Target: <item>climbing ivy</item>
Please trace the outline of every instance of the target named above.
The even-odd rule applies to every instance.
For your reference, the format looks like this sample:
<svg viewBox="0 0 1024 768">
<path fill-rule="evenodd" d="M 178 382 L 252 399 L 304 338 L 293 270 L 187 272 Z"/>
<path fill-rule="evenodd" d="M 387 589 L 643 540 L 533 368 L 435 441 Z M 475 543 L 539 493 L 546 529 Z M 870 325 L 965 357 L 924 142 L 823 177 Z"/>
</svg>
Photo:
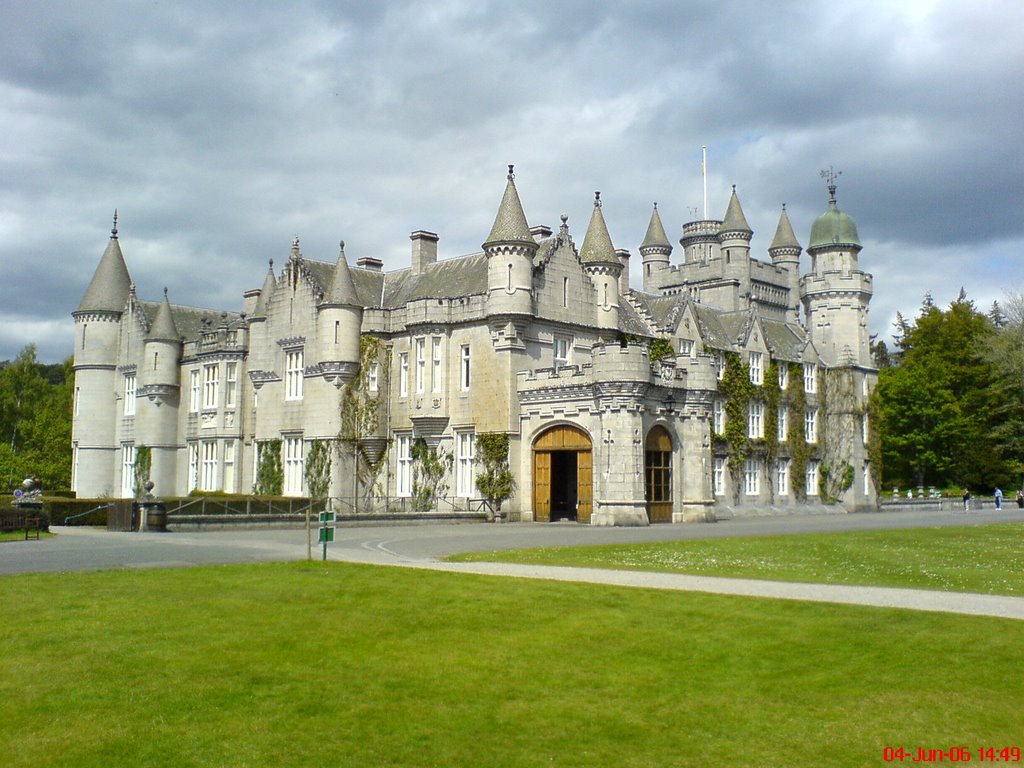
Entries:
<svg viewBox="0 0 1024 768">
<path fill-rule="evenodd" d="M 667 357 L 674 357 L 675 351 L 670 341 L 662 338 L 654 338 L 650 340 L 649 349 L 649 357 L 650 363 L 654 364 Z"/>
<path fill-rule="evenodd" d="M 276 439 L 257 442 L 257 465 L 256 478 L 253 488 L 254 495 L 269 496 L 281 496 L 283 489 L 283 470 L 281 456 L 281 439 Z"/>
<path fill-rule="evenodd" d="M 424 438 L 415 438 L 411 450 L 413 477 L 411 505 L 414 512 L 423 513 L 436 509 L 437 499 L 446 495 L 448 488 L 447 477 L 452 467 L 453 456 L 442 449 L 429 447 Z"/>
<path fill-rule="evenodd" d="M 330 486 L 332 459 L 332 441 L 320 440 L 315 440 L 310 443 L 309 451 L 305 461 L 304 472 L 309 497 L 313 499 L 322 500 L 327 498 Z"/>
<path fill-rule="evenodd" d="M 868 419 L 868 440 L 867 453 L 870 464 L 871 479 L 874 484 L 876 503 L 880 503 L 882 483 L 883 457 L 882 444 L 883 418 L 876 386 L 870 393 L 864 412 L 864 417 Z"/>
<path fill-rule="evenodd" d="M 747 421 L 748 405 L 754 394 L 756 387 L 750 382 L 749 367 L 741 361 L 740 354 L 733 352 L 727 352 L 723 377 L 719 384 L 719 391 L 724 397 L 725 426 L 723 436 L 726 442 L 727 456 L 727 464 L 732 482 L 734 502 L 738 502 L 742 484 L 745 459 L 751 454 L 751 442 L 747 434 Z"/>
<path fill-rule="evenodd" d="M 774 500 L 776 491 L 775 484 L 776 474 L 773 470 L 778 457 L 779 450 L 778 427 L 779 411 L 782 398 L 782 392 L 779 383 L 779 363 L 773 359 L 768 368 L 765 380 L 761 388 L 765 406 L 764 437 L 763 441 L 766 475 L 770 499 Z"/>
<path fill-rule="evenodd" d="M 147 446 L 141 445 L 136 447 L 133 483 L 133 490 L 136 498 L 141 499 L 145 494 L 145 484 L 150 478 L 152 463 L 152 449 Z"/>
<path fill-rule="evenodd" d="M 819 489 L 822 503 L 835 504 L 853 484 L 855 471 L 849 460 L 852 454 L 850 442 L 854 439 L 854 423 L 863 417 L 863 408 L 859 405 L 855 392 L 853 370 L 848 368 L 838 369 L 827 369 L 823 373 L 818 395 L 818 409 L 820 420 L 818 439 L 818 449 L 821 460 Z"/>
<path fill-rule="evenodd" d="M 789 369 L 786 396 L 788 407 L 787 442 L 790 454 L 790 475 L 792 490 L 797 501 L 804 502 L 807 498 L 805 476 L 812 449 L 805 440 L 804 429 L 804 418 L 806 403 L 802 374 L 802 365 L 798 363 L 789 364 Z"/>
<path fill-rule="evenodd" d="M 387 450 L 380 451 L 375 458 L 366 449 L 365 438 L 379 435 L 390 379 L 389 350 L 381 339 L 363 334 L 360 338 L 360 366 L 358 374 L 340 393 L 340 432 L 336 445 L 339 451 L 344 450 L 351 455 L 356 463 L 356 476 L 360 485 L 370 494 L 379 493 L 379 473 L 387 460 Z M 375 368 L 377 372 L 377 392 L 372 392 L 370 388 L 371 373 Z"/>
<path fill-rule="evenodd" d="M 500 511 L 502 503 L 514 494 L 516 485 L 514 476 L 509 466 L 509 453 L 510 439 L 508 433 L 483 433 L 476 436 L 476 448 L 477 458 L 482 464 L 482 471 L 477 475 L 476 482 L 477 489 L 490 503 L 496 511 Z"/>
</svg>

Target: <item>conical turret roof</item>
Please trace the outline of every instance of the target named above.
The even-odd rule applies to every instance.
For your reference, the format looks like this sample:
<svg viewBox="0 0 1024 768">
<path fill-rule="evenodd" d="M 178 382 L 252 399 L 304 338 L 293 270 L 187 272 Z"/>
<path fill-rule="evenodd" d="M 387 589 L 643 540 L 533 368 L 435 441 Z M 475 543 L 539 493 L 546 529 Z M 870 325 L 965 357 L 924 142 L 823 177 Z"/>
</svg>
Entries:
<svg viewBox="0 0 1024 768">
<path fill-rule="evenodd" d="M 355 287 L 351 272 L 347 263 L 344 250 L 344 241 L 340 245 L 339 257 L 335 267 L 332 284 L 326 298 L 326 303 L 333 304 L 359 306 Z"/>
<path fill-rule="evenodd" d="M 535 241 L 530 231 L 514 182 L 513 166 L 509 165 L 506 188 L 498 210 L 496 218 L 485 244 L 495 242 L 522 242 L 535 245 Z"/>
<path fill-rule="evenodd" d="M 147 340 L 171 341 L 180 342 L 180 335 L 176 327 L 168 297 L 167 290 L 165 287 L 163 300 L 159 306 L 155 318 L 147 336 Z"/>
<path fill-rule="evenodd" d="M 648 228 L 644 239 L 641 245 L 641 249 L 653 247 L 672 249 L 671 244 L 668 239 L 658 212 L 657 203 L 654 203 L 654 207 Z"/>
<path fill-rule="evenodd" d="M 726 213 L 719 231 L 725 232 L 732 231 L 741 231 L 752 232 L 748 224 L 738 199 L 734 185 Z"/>
<path fill-rule="evenodd" d="M 597 263 L 607 263 L 620 264 L 611 240 L 601 208 L 600 193 L 596 192 L 594 208 L 590 222 L 580 250 L 580 259 L 584 264 Z"/>
<path fill-rule="evenodd" d="M 253 317 L 265 317 L 267 307 L 270 297 L 276 288 L 276 280 L 273 267 L 273 262 L 272 258 L 269 262 L 268 271 L 252 314 Z"/>
<path fill-rule="evenodd" d="M 783 205 L 777 229 L 773 241 L 769 247 L 769 251 L 778 249 L 791 248 L 800 249 L 801 247 L 797 240 L 786 210 L 785 205 Z"/>
<path fill-rule="evenodd" d="M 100 311 L 120 312 L 124 310 L 132 282 L 120 247 L 117 232 L 117 215 L 115 211 L 114 222 L 110 239 L 86 292 L 78 308 L 77 312 Z"/>
</svg>

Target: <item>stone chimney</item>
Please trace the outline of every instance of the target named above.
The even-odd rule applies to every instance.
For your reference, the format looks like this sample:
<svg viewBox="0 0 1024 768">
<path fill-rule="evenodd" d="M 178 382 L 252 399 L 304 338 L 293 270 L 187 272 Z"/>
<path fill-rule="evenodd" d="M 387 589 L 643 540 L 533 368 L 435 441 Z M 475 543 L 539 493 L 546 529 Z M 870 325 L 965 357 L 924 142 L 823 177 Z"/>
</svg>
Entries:
<svg viewBox="0 0 1024 768">
<path fill-rule="evenodd" d="M 531 234 L 537 242 L 552 236 L 552 230 L 549 226 L 543 225 L 538 225 L 530 228 L 530 232 Z"/>
<path fill-rule="evenodd" d="M 356 263 L 357 267 L 371 271 L 378 272 L 382 272 L 383 263 L 381 260 L 373 257 L 360 257 Z"/>
<path fill-rule="evenodd" d="M 422 230 L 416 230 L 410 236 L 412 243 L 412 274 L 419 274 L 424 272 L 429 265 L 436 263 L 437 259 L 437 244 L 440 237 L 435 233 Z"/>
<path fill-rule="evenodd" d="M 619 280 L 619 290 L 620 296 L 625 294 L 629 289 L 629 282 L 630 278 L 629 271 L 630 250 L 626 249 L 616 249 L 616 254 L 622 267 Z"/>
</svg>

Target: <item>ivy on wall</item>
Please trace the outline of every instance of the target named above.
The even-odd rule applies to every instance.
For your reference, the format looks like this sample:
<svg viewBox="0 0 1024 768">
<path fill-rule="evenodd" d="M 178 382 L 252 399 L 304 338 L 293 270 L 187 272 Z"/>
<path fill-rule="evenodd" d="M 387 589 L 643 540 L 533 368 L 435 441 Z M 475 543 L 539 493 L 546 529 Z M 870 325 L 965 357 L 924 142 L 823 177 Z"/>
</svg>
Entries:
<svg viewBox="0 0 1024 768">
<path fill-rule="evenodd" d="M 767 484 L 770 500 L 774 502 L 776 491 L 775 483 L 777 474 L 773 471 L 779 454 L 778 423 L 780 406 L 782 399 L 782 393 L 779 383 L 779 363 L 773 359 L 768 368 L 765 380 L 761 388 L 765 405 L 764 424 L 764 454 Z"/>
<path fill-rule="evenodd" d="M 387 423 L 385 410 L 390 383 L 390 361 L 389 350 L 381 339 L 363 334 L 360 338 L 360 368 L 355 378 L 340 393 L 340 434 L 336 444 L 339 451 L 344 447 L 352 455 L 356 465 L 355 473 L 359 483 L 370 495 L 380 493 L 380 472 L 387 460 L 387 449 L 377 452 L 368 452 L 365 443 L 366 438 L 380 436 L 382 423 Z M 371 374 L 375 369 L 377 373 L 377 392 L 370 391 Z"/>
<path fill-rule="evenodd" d="M 413 441 L 411 452 L 413 476 L 411 506 L 414 512 L 422 513 L 434 510 L 437 504 L 437 499 L 446 495 L 448 488 L 447 478 L 453 464 L 453 456 L 442 449 L 429 447 L 424 438 L 417 438 Z"/>
<path fill-rule="evenodd" d="M 133 490 L 136 498 L 141 499 L 146 494 L 145 484 L 150 478 L 152 463 L 152 449 L 147 446 L 141 445 L 136 447 L 133 483 Z"/>
<path fill-rule="evenodd" d="M 719 391 L 724 397 L 725 422 L 723 435 L 726 445 L 727 465 L 732 483 L 734 503 L 738 502 L 742 486 L 744 464 L 751 451 L 751 441 L 747 434 L 747 417 L 749 404 L 755 393 L 755 386 L 750 382 L 749 367 L 743 363 L 739 354 L 734 352 L 727 352 L 725 358 L 725 368 L 722 380 L 719 383 Z"/>
<path fill-rule="evenodd" d="M 853 484 L 855 471 L 849 460 L 852 452 L 850 443 L 855 437 L 852 423 L 863 417 L 863 409 L 858 402 L 855 390 L 855 379 L 852 368 L 824 370 L 818 396 L 818 405 L 821 422 L 818 438 L 821 463 L 819 474 L 819 493 L 823 503 L 835 504 Z"/>
<path fill-rule="evenodd" d="M 476 451 L 478 460 L 482 465 L 482 469 L 476 478 L 476 487 L 496 511 L 500 511 L 502 503 L 511 497 L 516 487 L 515 478 L 509 466 L 509 455 L 510 439 L 508 433 L 482 433 L 476 436 Z"/>
<path fill-rule="evenodd" d="M 257 466 L 256 477 L 253 488 L 254 495 L 263 496 L 281 496 L 283 489 L 283 470 L 281 454 L 281 439 L 276 439 L 257 442 Z"/>
<path fill-rule="evenodd" d="M 792 490 L 797 501 L 805 502 L 807 498 L 805 476 L 812 449 L 805 439 L 804 428 L 804 416 L 806 409 L 806 397 L 803 384 L 802 365 L 798 363 L 790 363 L 786 393 L 786 399 L 788 406 L 787 443 L 790 455 L 790 475 Z"/>
<path fill-rule="evenodd" d="M 304 472 L 309 497 L 313 499 L 322 500 L 327 498 L 330 487 L 333 445 L 333 441 L 315 440 L 310 443 L 309 451 L 305 461 Z"/>
</svg>

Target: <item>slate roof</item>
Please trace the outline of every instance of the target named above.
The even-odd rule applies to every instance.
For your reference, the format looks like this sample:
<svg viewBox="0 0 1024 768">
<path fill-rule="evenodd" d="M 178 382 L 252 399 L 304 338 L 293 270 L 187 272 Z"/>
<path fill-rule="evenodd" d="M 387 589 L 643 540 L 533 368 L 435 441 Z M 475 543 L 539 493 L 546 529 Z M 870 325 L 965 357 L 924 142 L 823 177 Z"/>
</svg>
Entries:
<svg viewBox="0 0 1024 768">
<path fill-rule="evenodd" d="M 720 227 L 720 232 L 741 231 L 752 232 L 746 220 L 740 204 L 734 186 L 725 217 Z"/>
<path fill-rule="evenodd" d="M 514 182 L 514 176 L 510 165 L 506 188 L 497 213 L 496 218 L 486 243 L 507 241 L 528 243 L 532 245 L 535 241 L 530 231 Z"/>
<path fill-rule="evenodd" d="M 657 247 L 666 248 L 671 252 L 672 246 L 667 236 L 655 203 L 649 225 L 640 248 Z"/>
<path fill-rule="evenodd" d="M 778 226 L 774 237 L 769 247 L 769 251 L 781 248 L 793 248 L 800 249 L 801 247 L 797 240 L 784 205 L 783 206 Z"/>
<path fill-rule="evenodd" d="M 620 264 L 611 240 L 603 214 L 599 198 L 595 202 L 591 219 L 579 253 L 580 259 L 584 264 L 603 263 Z"/>
<path fill-rule="evenodd" d="M 214 330 L 222 324 L 222 315 L 226 315 L 226 319 L 229 328 L 237 326 L 241 320 L 241 313 L 233 312 L 225 313 L 219 310 L 191 307 L 169 304 L 173 324 L 182 339 L 197 339 L 203 330 Z M 159 313 L 161 302 L 143 301 L 139 299 L 138 304 L 145 315 L 148 327 L 153 328 Z"/>
<path fill-rule="evenodd" d="M 95 311 L 120 312 L 124 310 L 132 282 L 117 238 L 115 229 L 78 308 L 78 312 Z"/>
<path fill-rule="evenodd" d="M 169 302 L 166 289 L 165 289 L 163 301 L 159 305 L 152 323 L 150 327 L 147 339 L 166 341 L 178 341 L 181 337 L 173 318 L 173 310 Z"/>
</svg>

